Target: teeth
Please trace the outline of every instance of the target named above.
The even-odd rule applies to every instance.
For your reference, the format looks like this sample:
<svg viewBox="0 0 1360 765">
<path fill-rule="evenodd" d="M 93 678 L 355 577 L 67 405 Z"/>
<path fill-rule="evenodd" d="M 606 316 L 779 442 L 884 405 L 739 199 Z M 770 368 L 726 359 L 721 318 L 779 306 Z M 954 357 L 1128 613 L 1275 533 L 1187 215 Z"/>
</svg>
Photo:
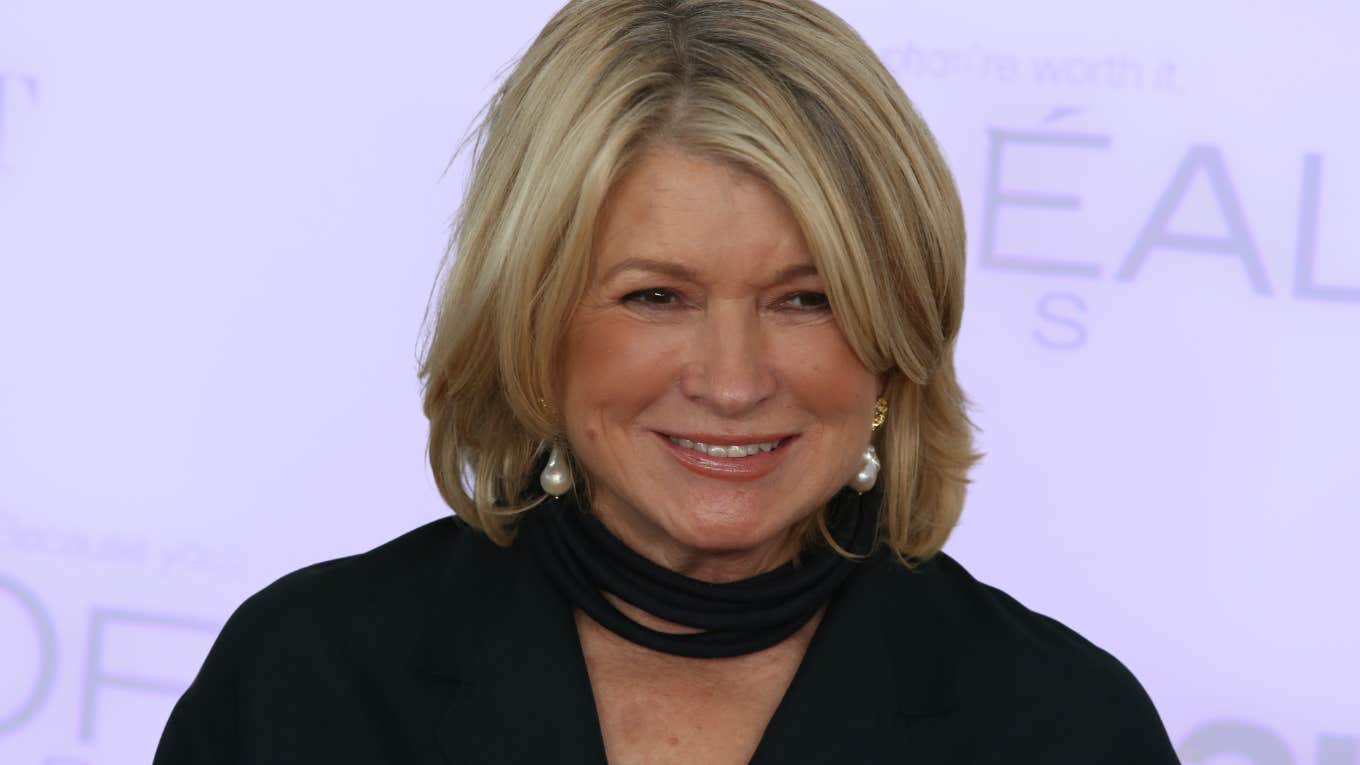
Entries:
<svg viewBox="0 0 1360 765">
<path fill-rule="evenodd" d="M 712 445 L 674 437 L 668 437 L 671 442 L 688 449 L 693 449 L 713 457 L 734 458 L 746 457 L 762 452 L 768 452 L 778 447 L 782 440 L 746 445 Z"/>
</svg>

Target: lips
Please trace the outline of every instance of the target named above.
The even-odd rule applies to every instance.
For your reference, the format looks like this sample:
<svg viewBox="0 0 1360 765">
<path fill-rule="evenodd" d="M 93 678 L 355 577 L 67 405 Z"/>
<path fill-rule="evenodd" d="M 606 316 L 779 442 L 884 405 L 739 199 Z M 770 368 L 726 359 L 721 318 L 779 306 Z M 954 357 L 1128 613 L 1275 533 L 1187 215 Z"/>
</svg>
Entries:
<svg viewBox="0 0 1360 765">
<path fill-rule="evenodd" d="M 657 432 L 659 440 L 680 465 L 693 472 L 703 476 L 728 480 L 753 480 L 771 472 L 781 463 L 798 437 L 794 434 L 754 434 L 746 436 L 727 436 L 716 434 L 669 434 Z"/>
</svg>

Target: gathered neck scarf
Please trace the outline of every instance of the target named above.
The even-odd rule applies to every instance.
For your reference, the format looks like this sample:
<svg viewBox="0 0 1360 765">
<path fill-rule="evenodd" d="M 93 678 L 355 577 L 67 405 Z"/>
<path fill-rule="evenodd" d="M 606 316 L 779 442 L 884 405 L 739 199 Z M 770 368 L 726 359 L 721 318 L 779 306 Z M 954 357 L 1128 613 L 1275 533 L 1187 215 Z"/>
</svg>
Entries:
<svg viewBox="0 0 1360 765">
<path fill-rule="evenodd" d="M 857 564 L 824 544 L 804 552 L 798 565 L 791 563 L 741 581 L 714 583 L 694 579 L 658 565 L 627 546 L 592 515 L 567 496 L 548 499 L 525 518 L 520 532 L 537 560 L 567 599 L 604 627 L 634 643 L 662 652 L 696 658 L 732 657 L 757 652 L 783 641 L 805 625 L 831 597 Z M 840 547 L 865 556 L 873 549 L 881 494 L 875 490 L 861 496 L 846 487 L 828 502 L 827 526 Z M 687 634 L 658 631 L 632 620 L 602 595 L 605 591 L 655 616 L 703 631 Z"/>
</svg>

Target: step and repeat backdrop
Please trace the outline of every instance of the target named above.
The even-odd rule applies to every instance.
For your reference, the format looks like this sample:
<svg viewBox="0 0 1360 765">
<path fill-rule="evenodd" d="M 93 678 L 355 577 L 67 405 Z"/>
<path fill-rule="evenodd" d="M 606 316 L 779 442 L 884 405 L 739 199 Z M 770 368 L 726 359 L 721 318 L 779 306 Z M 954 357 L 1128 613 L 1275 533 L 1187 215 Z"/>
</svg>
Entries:
<svg viewBox="0 0 1360 765">
<path fill-rule="evenodd" d="M 446 513 L 427 471 L 415 365 L 425 310 L 467 166 L 449 160 L 503 71 L 559 5 L 549 0 L 181 3 L 0 0 L 0 761 L 9 765 L 98 765 L 149 761 L 165 719 L 233 607 L 282 574 L 309 563 L 361 551 Z M 935 130 L 959 182 L 969 221 L 968 303 L 958 358 L 985 452 L 950 552 L 975 574 L 1112 651 L 1142 680 L 1187 764 L 1360 765 L 1360 235 L 1359 6 L 1338 0 L 968 3 L 828 1 L 866 37 Z"/>
</svg>

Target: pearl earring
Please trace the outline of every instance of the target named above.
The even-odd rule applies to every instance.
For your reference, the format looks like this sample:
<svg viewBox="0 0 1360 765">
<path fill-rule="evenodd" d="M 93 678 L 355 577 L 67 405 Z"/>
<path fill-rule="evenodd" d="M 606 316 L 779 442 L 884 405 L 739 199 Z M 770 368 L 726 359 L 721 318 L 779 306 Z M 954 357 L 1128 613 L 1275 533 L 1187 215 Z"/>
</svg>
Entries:
<svg viewBox="0 0 1360 765">
<path fill-rule="evenodd" d="M 554 444 L 548 462 L 540 475 L 540 485 L 546 493 L 555 497 L 560 497 L 572 487 L 573 483 L 571 473 L 561 446 Z"/>
<path fill-rule="evenodd" d="M 871 443 L 862 455 L 862 463 L 860 469 L 848 485 L 861 495 L 875 486 L 881 464 L 875 449 Z M 877 431 L 886 421 L 887 406 L 886 398 L 878 397 L 875 403 L 875 411 L 870 431 Z"/>
<path fill-rule="evenodd" d="M 880 462 L 874 448 L 871 444 L 865 451 L 862 457 L 863 461 L 860 470 L 852 479 L 849 484 L 852 489 L 861 494 L 870 490 L 875 486 L 880 467 Z"/>
</svg>

